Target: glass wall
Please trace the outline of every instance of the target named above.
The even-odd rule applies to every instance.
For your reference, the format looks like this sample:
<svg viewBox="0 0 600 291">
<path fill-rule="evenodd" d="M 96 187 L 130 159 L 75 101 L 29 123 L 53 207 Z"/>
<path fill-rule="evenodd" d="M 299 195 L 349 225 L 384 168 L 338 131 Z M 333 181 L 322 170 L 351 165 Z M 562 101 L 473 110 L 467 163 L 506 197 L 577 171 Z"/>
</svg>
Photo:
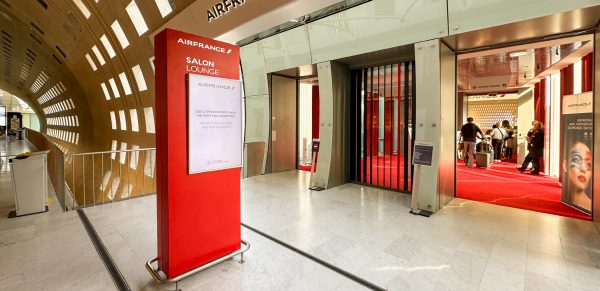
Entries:
<svg viewBox="0 0 600 291">
<path fill-rule="evenodd" d="M 413 111 L 415 107 L 414 60 L 399 64 L 393 64 L 367 68 L 351 71 L 351 128 L 350 132 L 351 170 L 351 180 L 360 183 L 402 191 L 410 191 L 412 171 L 411 160 L 411 150 L 414 139 L 414 116 Z"/>
</svg>

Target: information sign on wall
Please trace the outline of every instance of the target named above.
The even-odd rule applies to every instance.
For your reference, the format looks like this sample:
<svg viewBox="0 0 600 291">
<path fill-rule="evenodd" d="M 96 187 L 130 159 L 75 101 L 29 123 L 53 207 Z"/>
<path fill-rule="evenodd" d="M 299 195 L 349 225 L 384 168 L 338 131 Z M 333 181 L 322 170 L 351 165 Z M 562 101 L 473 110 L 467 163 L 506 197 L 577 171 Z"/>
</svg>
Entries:
<svg viewBox="0 0 600 291">
<path fill-rule="evenodd" d="M 413 153 L 413 165 L 421 165 L 430 166 L 432 165 L 433 151 L 434 146 L 432 142 L 415 141 Z"/>
<path fill-rule="evenodd" d="M 188 74 L 188 134 L 189 144 L 188 165 L 190 174 L 241 167 L 242 151 L 241 142 L 241 85 L 239 80 L 226 79 L 199 75 Z"/>
</svg>

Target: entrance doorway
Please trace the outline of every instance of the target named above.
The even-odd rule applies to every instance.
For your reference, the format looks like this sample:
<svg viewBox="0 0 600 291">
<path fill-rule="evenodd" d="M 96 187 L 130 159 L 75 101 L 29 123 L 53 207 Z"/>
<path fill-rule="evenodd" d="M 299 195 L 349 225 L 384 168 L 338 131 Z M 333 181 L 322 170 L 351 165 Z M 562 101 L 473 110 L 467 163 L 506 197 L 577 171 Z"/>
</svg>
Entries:
<svg viewBox="0 0 600 291">
<path fill-rule="evenodd" d="M 354 182 L 406 192 L 410 192 L 412 188 L 412 180 L 411 151 L 414 140 L 415 76 L 414 61 L 358 69 L 351 71 L 350 127 L 350 179 Z"/>
<path fill-rule="evenodd" d="M 317 69 L 313 64 L 296 68 L 284 70 L 273 73 L 269 75 L 270 89 L 270 139 L 268 147 L 265 173 L 272 173 L 297 170 L 311 171 L 312 157 L 311 145 L 313 138 L 318 138 L 319 132 L 319 93 Z"/>
<path fill-rule="evenodd" d="M 298 82 L 298 128 L 297 149 L 298 157 L 297 166 L 299 170 L 307 171 L 311 171 L 313 163 L 315 172 L 316 170 L 316 157 L 313 162 L 312 149 L 312 141 L 319 138 L 319 85 L 317 77 L 310 77 L 308 78 L 300 79 Z"/>
<path fill-rule="evenodd" d="M 591 219 L 592 176 L 592 104 L 593 40 L 591 35 L 580 36 L 463 54 L 457 57 L 457 148 L 462 148 L 470 138 L 467 130 L 460 130 L 471 118 L 481 131 L 475 140 L 475 151 L 472 156 L 462 150 L 457 151 L 456 196 L 460 198 L 588 220 Z M 571 105 L 580 108 L 573 113 L 569 109 Z M 585 110 L 579 106 L 589 101 Z"/>
</svg>

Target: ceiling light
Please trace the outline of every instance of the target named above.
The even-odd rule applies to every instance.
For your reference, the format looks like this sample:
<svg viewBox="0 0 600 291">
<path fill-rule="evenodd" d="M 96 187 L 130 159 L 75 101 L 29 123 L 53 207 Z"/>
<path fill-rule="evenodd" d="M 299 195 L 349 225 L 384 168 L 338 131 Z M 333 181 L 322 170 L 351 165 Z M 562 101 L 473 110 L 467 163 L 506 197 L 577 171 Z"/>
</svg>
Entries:
<svg viewBox="0 0 600 291">
<path fill-rule="evenodd" d="M 527 55 L 529 53 L 526 51 L 517 51 L 515 52 L 511 52 L 509 55 L 514 58 L 514 57 L 518 57 Z"/>
</svg>

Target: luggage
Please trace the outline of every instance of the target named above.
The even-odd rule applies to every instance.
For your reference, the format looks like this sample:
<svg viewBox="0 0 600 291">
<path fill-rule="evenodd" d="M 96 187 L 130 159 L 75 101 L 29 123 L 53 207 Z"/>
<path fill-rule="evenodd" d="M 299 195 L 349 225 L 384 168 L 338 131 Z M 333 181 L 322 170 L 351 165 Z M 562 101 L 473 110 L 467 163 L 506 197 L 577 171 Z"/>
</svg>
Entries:
<svg viewBox="0 0 600 291">
<path fill-rule="evenodd" d="M 476 166 L 479 168 L 484 168 L 489 169 L 491 165 L 493 157 L 493 153 L 491 152 L 478 152 L 475 154 L 475 158 Z"/>
</svg>

